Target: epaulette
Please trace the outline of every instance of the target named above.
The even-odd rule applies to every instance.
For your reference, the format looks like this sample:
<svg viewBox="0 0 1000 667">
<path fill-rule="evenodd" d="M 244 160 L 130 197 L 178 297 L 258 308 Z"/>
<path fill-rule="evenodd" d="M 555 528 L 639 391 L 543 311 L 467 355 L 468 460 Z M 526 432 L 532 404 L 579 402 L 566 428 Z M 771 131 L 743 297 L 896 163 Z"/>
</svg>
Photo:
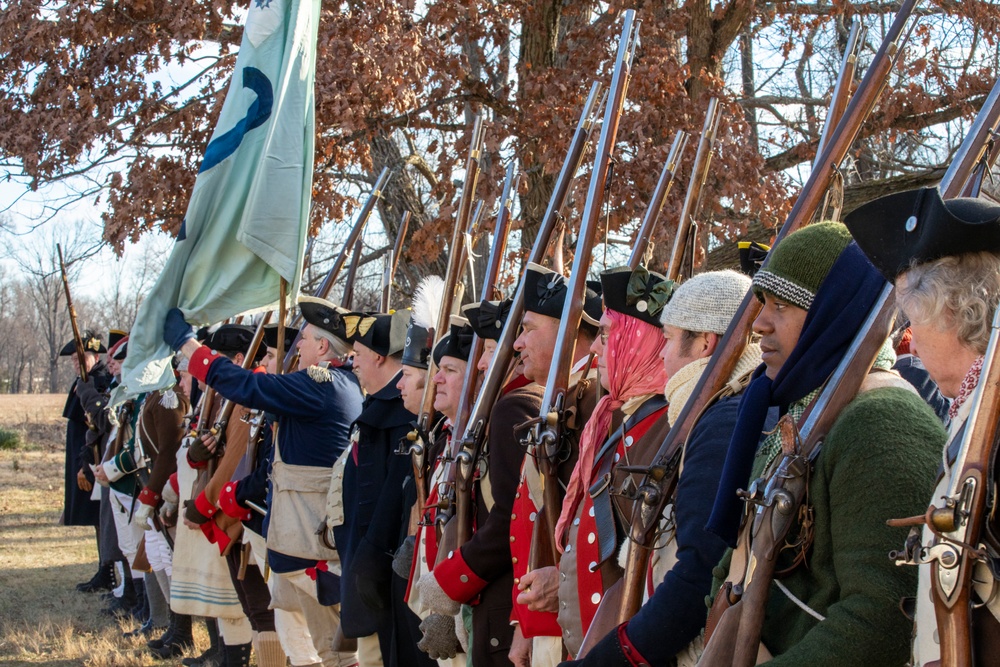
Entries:
<svg viewBox="0 0 1000 667">
<path fill-rule="evenodd" d="M 332 382 L 332 373 L 329 367 L 329 362 L 324 362 L 311 366 L 307 370 L 309 377 L 314 381 L 318 383 L 328 382 Z"/>
<path fill-rule="evenodd" d="M 161 393 L 160 405 L 170 410 L 176 409 L 179 405 L 179 400 L 175 391 L 171 389 L 168 389 Z"/>
</svg>

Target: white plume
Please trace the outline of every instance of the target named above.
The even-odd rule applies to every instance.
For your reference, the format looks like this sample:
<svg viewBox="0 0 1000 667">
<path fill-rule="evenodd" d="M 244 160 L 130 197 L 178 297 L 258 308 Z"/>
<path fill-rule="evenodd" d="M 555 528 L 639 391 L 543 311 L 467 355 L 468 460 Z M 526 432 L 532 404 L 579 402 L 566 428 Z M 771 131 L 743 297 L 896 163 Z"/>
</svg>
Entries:
<svg viewBox="0 0 1000 667">
<path fill-rule="evenodd" d="M 434 275 L 430 275 L 422 279 L 415 292 L 412 307 L 411 323 L 426 329 L 435 328 L 444 296 L 445 286 L 444 278 Z"/>
</svg>

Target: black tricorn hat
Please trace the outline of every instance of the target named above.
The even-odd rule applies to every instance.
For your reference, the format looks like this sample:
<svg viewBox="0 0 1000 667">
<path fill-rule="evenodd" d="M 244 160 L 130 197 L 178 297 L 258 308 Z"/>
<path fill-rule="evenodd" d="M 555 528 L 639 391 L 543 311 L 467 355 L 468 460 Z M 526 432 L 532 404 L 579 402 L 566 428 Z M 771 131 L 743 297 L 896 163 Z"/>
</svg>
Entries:
<svg viewBox="0 0 1000 667">
<path fill-rule="evenodd" d="M 609 309 L 635 318 L 660 328 L 660 313 L 672 296 L 676 285 L 660 274 L 649 271 L 641 265 L 634 270 L 627 266 L 610 269 L 601 273 L 602 292 L 605 306 Z"/>
<path fill-rule="evenodd" d="M 752 279 L 760 268 L 770 249 L 770 246 L 753 241 L 740 241 L 738 244 L 738 249 L 740 265 L 740 271 Z"/>
<path fill-rule="evenodd" d="M 276 348 L 278 344 L 278 324 L 269 324 L 264 326 L 263 341 L 265 346 L 271 348 Z M 299 329 L 285 326 L 284 353 L 290 350 L 295 338 L 299 334 Z"/>
<path fill-rule="evenodd" d="M 943 258 L 972 252 L 987 251 L 1000 254 L 1000 205 L 979 198 L 959 198 L 943 200 L 938 187 L 906 191 L 882 197 L 861 206 L 846 217 L 844 221 L 857 243 L 875 267 L 892 283 L 902 273 L 912 266 Z"/>
<path fill-rule="evenodd" d="M 107 347 L 110 351 L 118 342 L 128 337 L 128 332 L 120 330 L 114 329 L 109 330 L 108 341 Z"/>
<path fill-rule="evenodd" d="M 406 333 L 401 363 L 405 365 L 426 370 L 429 366 L 429 361 L 431 354 L 430 330 L 411 322 Z"/>
<path fill-rule="evenodd" d="M 500 301 L 483 301 L 466 305 L 462 309 L 462 315 L 468 320 L 471 327 L 478 336 L 483 339 L 498 341 L 508 318 L 512 302 L 511 298 Z"/>
<path fill-rule="evenodd" d="M 359 343 L 380 355 L 388 357 L 404 351 L 411 312 L 407 309 L 387 313 L 351 314 L 360 316 L 353 338 L 354 342 Z"/>
<path fill-rule="evenodd" d="M 254 336 L 254 329 L 246 325 L 224 324 L 208 335 L 204 344 L 216 352 L 235 353 L 246 353 Z"/>
<path fill-rule="evenodd" d="M 528 263 L 525 274 L 524 303 L 525 312 L 532 312 L 551 317 L 561 319 L 569 282 L 563 275 L 534 263 Z M 583 320 L 596 327 L 602 314 L 602 301 L 595 282 L 589 280 L 585 291 Z"/>
<path fill-rule="evenodd" d="M 97 333 L 90 330 L 86 330 L 81 333 L 81 339 L 85 352 L 91 352 L 97 354 L 102 354 L 108 352 L 101 340 L 101 336 Z M 76 354 L 76 348 L 75 339 L 71 339 L 60 351 L 59 356 L 70 356 Z"/>
<path fill-rule="evenodd" d="M 128 341 L 126 337 L 114 351 L 112 355 L 112 358 L 117 361 L 123 361 L 127 356 Z"/>
<path fill-rule="evenodd" d="M 351 313 L 322 298 L 307 296 L 300 296 L 298 302 L 303 318 L 309 323 L 334 335 L 346 342 L 350 342 L 352 337 L 348 334 L 344 316 Z"/>
<path fill-rule="evenodd" d="M 436 364 L 440 365 L 442 358 L 448 356 L 470 362 L 473 340 L 475 333 L 469 322 L 465 318 L 453 315 L 450 319 L 450 326 L 449 333 L 436 343 L 433 352 L 433 357 Z"/>
</svg>

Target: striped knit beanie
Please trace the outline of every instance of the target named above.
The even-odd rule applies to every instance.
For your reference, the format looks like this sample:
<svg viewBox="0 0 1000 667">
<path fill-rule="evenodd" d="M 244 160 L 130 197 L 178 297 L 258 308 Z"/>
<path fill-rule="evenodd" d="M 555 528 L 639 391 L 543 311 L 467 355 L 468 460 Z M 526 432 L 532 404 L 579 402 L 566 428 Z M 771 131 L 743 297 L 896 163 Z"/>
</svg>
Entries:
<svg viewBox="0 0 1000 667">
<path fill-rule="evenodd" d="M 773 249 L 765 266 L 761 268 L 753 278 L 752 288 L 756 296 L 762 300 L 765 292 L 805 310 L 809 309 L 818 290 L 843 250 L 851 243 L 852 237 L 846 226 L 837 222 L 820 222 L 805 227 L 790 234 Z"/>
<path fill-rule="evenodd" d="M 724 334 L 751 285 L 751 279 L 744 274 L 731 270 L 708 272 L 696 275 L 680 285 L 664 308 L 660 319 L 662 324 L 693 332 L 713 332 L 720 335 Z"/>
</svg>

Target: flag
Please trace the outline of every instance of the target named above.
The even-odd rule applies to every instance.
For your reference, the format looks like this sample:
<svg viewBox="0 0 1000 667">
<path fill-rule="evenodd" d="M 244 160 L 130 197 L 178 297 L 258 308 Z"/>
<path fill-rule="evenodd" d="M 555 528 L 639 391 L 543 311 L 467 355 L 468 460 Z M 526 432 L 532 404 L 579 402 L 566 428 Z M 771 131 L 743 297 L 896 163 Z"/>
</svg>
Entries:
<svg viewBox="0 0 1000 667">
<path fill-rule="evenodd" d="M 266 309 L 278 300 L 280 277 L 287 279 L 292 299 L 298 294 L 311 197 L 314 144 L 314 98 L 315 56 L 321 0 L 251 0 L 239 53 L 217 125 L 204 154 L 181 229 L 163 271 L 142 304 L 130 336 L 129 353 L 122 367 L 122 383 L 112 399 L 113 405 L 146 391 L 168 387 L 175 382 L 170 362 L 173 352 L 161 339 L 166 311 L 175 306 L 183 311 L 188 322 L 199 325 L 219 322 L 243 312 Z"/>
</svg>

